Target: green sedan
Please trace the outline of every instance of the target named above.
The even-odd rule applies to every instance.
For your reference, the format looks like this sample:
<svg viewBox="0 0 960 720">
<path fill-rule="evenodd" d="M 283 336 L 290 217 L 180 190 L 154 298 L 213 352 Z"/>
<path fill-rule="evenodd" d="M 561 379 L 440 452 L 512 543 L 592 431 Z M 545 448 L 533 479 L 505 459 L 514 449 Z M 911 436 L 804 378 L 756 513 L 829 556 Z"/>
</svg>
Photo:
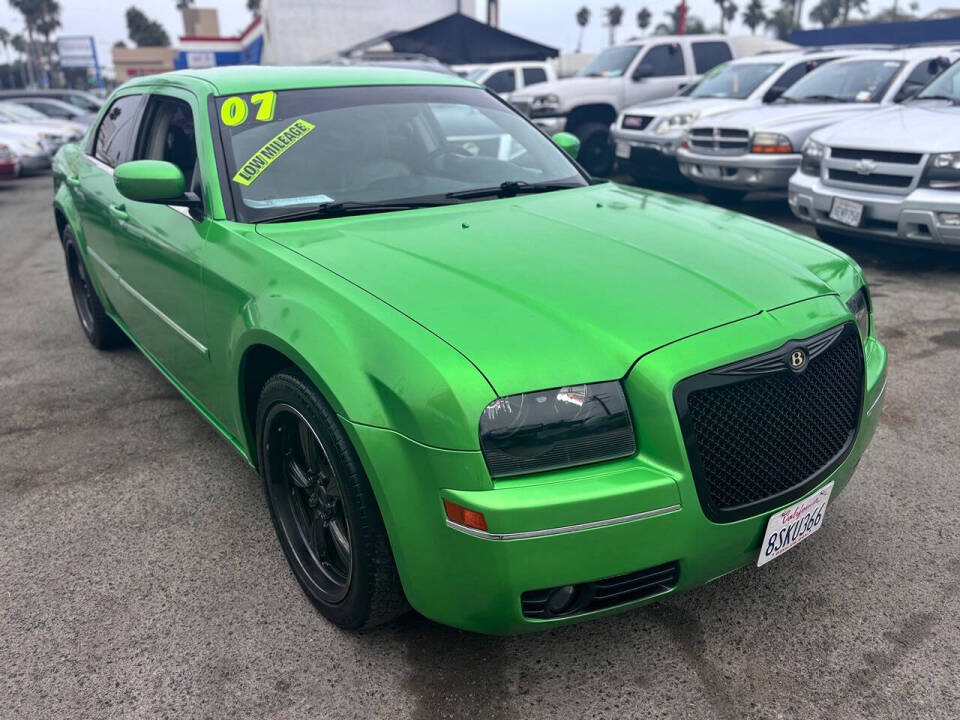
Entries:
<svg viewBox="0 0 960 720">
<path fill-rule="evenodd" d="M 55 156 L 55 216 L 80 325 L 99 350 L 130 340 L 261 475 L 279 542 L 301 587 L 325 617 L 344 628 L 373 627 L 412 607 L 435 621 L 489 634 L 544 629 L 621 611 L 705 583 L 748 563 L 765 564 L 809 538 L 826 522 L 826 509 L 847 483 L 876 429 L 886 376 L 886 351 L 873 334 L 869 293 L 862 272 L 849 257 L 823 244 L 723 209 L 592 179 L 576 164 L 577 139 L 562 134 L 550 139 L 496 96 L 457 77 L 389 69 L 240 67 L 160 74 L 126 83 L 109 98 L 83 141 L 66 146 Z"/>
</svg>

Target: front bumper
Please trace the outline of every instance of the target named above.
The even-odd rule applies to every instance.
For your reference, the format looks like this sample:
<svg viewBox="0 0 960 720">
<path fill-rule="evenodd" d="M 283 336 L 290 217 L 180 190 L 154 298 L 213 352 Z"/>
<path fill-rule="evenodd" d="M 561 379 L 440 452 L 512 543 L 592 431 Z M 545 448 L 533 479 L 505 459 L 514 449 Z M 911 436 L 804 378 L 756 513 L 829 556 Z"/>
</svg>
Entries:
<svg viewBox="0 0 960 720">
<path fill-rule="evenodd" d="M 610 131 L 614 143 L 615 155 L 619 164 L 635 176 L 659 177 L 666 172 L 679 175 L 676 159 L 676 153 L 682 138 L 682 132 L 659 135 L 645 131 L 639 132 L 617 128 Z"/>
<path fill-rule="evenodd" d="M 677 158 L 681 172 L 691 180 L 699 184 L 713 187 L 747 191 L 786 190 L 790 179 L 794 172 L 799 166 L 801 158 L 800 154 L 750 154 L 727 156 L 718 155 L 714 156 L 695 153 L 681 147 L 677 152 Z"/>
<path fill-rule="evenodd" d="M 918 188 L 905 195 L 844 189 L 825 185 L 819 177 L 797 172 L 790 180 L 788 197 L 790 208 L 797 217 L 820 228 L 851 234 L 873 236 L 901 242 L 950 246 L 960 248 L 960 226 L 944 224 L 941 220 L 941 213 L 960 213 L 960 191 Z M 864 208 L 860 227 L 855 228 L 830 219 L 829 215 L 836 197 L 861 203 Z"/>
<path fill-rule="evenodd" d="M 559 115 L 557 116 L 530 118 L 534 125 L 549 135 L 555 133 L 565 131 L 567 119 L 565 115 Z"/>
<path fill-rule="evenodd" d="M 675 157 L 679 148 L 683 135 L 682 130 L 659 135 L 654 132 L 627 130 L 617 128 L 611 131 L 611 136 L 615 142 L 633 148 L 652 151 L 670 157 Z M 651 122 L 649 127 L 654 126 L 658 119 Z"/>
<path fill-rule="evenodd" d="M 51 156 L 44 153 L 39 153 L 29 154 L 23 153 L 19 155 L 21 168 L 23 172 L 40 172 L 50 169 L 51 165 Z"/>
<path fill-rule="evenodd" d="M 456 452 L 425 447 L 391 431 L 344 422 L 378 497 L 406 595 L 415 610 L 436 621 L 479 632 L 501 634 L 540 630 L 618 612 L 703 584 L 756 560 L 762 535 L 771 512 L 719 525 L 704 516 L 686 457 L 672 394 L 676 382 L 706 369 L 781 346 L 787 339 L 810 336 L 850 318 L 841 300 L 829 295 L 758 315 L 682 340 L 643 357 L 624 380 L 640 436 L 640 454 L 630 459 L 490 483 L 480 452 Z M 520 595 L 528 591 L 609 578 L 674 562 L 680 568 L 676 585 L 655 595 L 600 610 L 551 620 L 524 617 Z M 872 337 L 865 344 L 866 378 L 862 420 L 854 445 L 844 462 L 817 486 L 835 482 L 834 495 L 846 485 L 874 433 L 880 412 L 886 369 L 886 350 Z M 490 532 L 473 534 L 447 524 L 441 497 L 483 512 Z M 472 489 L 484 482 L 492 489 Z"/>
</svg>

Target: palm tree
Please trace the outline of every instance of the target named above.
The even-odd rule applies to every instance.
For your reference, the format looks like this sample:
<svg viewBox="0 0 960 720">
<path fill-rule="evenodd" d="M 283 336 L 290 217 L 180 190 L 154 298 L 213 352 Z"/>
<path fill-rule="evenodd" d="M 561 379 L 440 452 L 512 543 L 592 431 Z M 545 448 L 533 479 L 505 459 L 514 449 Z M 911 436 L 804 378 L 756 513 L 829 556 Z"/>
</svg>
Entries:
<svg viewBox="0 0 960 720">
<path fill-rule="evenodd" d="M 585 28 L 589 22 L 591 15 L 591 11 L 585 5 L 576 12 L 576 21 L 579 27 L 579 34 L 576 52 L 580 54 L 582 47 L 582 42 Z M 249 5 L 251 0 L 247 0 Z"/>
<path fill-rule="evenodd" d="M 189 8 L 196 0 L 177 0 L 176 5 L 177 10 L 182 11 Z"/>
<path fill-rule="evenodd" d="M 24 76 L 24 66 L 26 65 L 29 74 L 29 64 L 24 63 L 23 58 L 27 51 L 27 42 L 21 34 L 15 34 L 10 39 L 10 45 L 17 54 L 20 77 L 20 85 L 26 87 L 28 78 Z"/>
<path fill-rule="evenodd" d="M 615 45 L 615 29 L 621 24 L 623 15 L 623 8 L 619 5 L 614 5 L 604 9 L 607 19 L 607 25 L 609 29 L 609 45 Z"/>
<path fill-rule="evenodd" d="M 260 16 L 261 0 L 247 0 L 246 5 L 247 9 L 256 17 Z"/>
<path fill-rule="evenodd" d="M 840 15 L 841 11 L 841 0 L 822 0 L 809 12 L 809 19 L 813 22 L 819 23 L 821 27 L 826 28 L 834 24 Z"/>
<path fill-rule="evenodd" d="M 738 6 L 733 0 L 727 0 L 723 7 L 722 18 L 727 22 L 732 22 L 736 17 Z"/>
<path fill-rule="evenodd" d="M 788 38 L 791 32 L 796 26 L 794 19 L 793 5 L 787 0 L 785 0 L 778 9 L 764 20 L 765 27 L 773 30 L 775 35 L 778 39 L 785 40 Z"/>
<path fill-rule="evenodd" d="M 637 12 L 637 22 L 638 26 L 643 33 L 650 25 L 652 15 L 650 11 L 646 6 Z"/>
<path fill-rule="evenodd" d="M 9 64 L 9 55 L 8 55 L 11 36 L 9 32 L 4 28 L 0 26 L 0 45 L 3 49 L 5 58 Z"/>
<path fill-rule="evenodd" d="M 762 0 L 750 0 L 749 4 L 746 8 L 743 14 L 743 21 L 746 26 L 750 28 L 752 34 L 756 34 L 756 29 L 766 21 L 766 15 Z"/>
<path fill-rule="evenodd" d="M 867 9 L 867 0 L 841 0 L 841 5 L 842 9 L 841 14 L 841 22 L 844 26 L 847 24 L 851 10 L 855 10 L 863 15 Z"/>
</svg>

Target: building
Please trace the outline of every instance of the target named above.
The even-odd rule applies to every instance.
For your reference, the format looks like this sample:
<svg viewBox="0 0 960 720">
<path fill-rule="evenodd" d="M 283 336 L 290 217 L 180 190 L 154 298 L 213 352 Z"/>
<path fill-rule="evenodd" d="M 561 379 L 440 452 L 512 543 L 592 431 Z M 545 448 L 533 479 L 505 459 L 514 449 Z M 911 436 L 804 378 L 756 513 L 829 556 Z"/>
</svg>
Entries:
<svg viewBox="0 0 960 720">
<path fill-rule="evenodd" d="M 398 2 L 394 0 L 325 0 L 321 3 L 314 0 L 263 0 L 261 8 L 263 40 L 262 62 L 266 64 L 283 65 L 307 64 L 319 57 L 329 55 L 386 32 L 417 27 L 458 12 L 473 16 L 475 0 L 417 0 L 413 2 Z"/>
<path fill-rule="evenodd" d="M 117 46 L 112 49 L 112 58 L 116 80 L 118 84 L 137 77 L 170 71 L 174 69 L 174 62 L 178 54 L 176 49 L 169 47 L 142 47 L 130 48 Z"/>
</svg>

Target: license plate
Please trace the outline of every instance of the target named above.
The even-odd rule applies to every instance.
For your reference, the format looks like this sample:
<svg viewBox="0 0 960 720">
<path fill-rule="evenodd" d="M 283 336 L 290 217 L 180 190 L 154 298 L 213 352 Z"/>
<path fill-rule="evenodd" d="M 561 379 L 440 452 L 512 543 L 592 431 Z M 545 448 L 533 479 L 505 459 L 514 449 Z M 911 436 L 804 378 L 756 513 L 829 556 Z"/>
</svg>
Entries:
<svg viewBox="0 0 960 720">
<path fill-rule="evenodd" d="M 854 227 L 858 227 L 861 222 L 863 211 L 863 205 L 860 203 L 840 198 L 834 198 L 833 204 L 829 215 L 830 219 L 843 224 Z"/>
<path fill-rule="evenodd" d="M 758 567 L 780 556 L 800 543 L 821 528 L 834 483 L 831 482 L 812 495 L 787 508 L 772 515 L 768 522 L 761 546 L 757 563 Z"/>
<path fill-rule="evenodd" d="M 712 179 L 720 179 L 722 174 L 720 166 L 701 165 L 701 171 L 704 177 Z"/>
<path fill-rule="evenodd" d="M 629 159 L 631 155 L 631 147 L 629 144 L 621 142 L 617 142 L 615 147 L 615 151 L 616 157 L 624 159 Z"/>
</svg>

